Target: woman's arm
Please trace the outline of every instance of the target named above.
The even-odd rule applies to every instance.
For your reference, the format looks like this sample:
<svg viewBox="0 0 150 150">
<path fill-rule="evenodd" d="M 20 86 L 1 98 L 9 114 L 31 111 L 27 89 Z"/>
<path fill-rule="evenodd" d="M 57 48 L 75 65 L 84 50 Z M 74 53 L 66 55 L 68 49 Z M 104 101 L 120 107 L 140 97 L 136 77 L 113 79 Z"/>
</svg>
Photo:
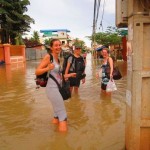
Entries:
<svg viewBox="0 0 150 150">
<path fill-rule="evenodd" d="M 76 77 L 76 73 L 69 73 L 69 68 L 70 70 L 71 63 L 68 62 L 67 65 L 65 72 L 64 77 L 66 80 L 71 77 Z"/>
<path fill-rule="evenodd" d="M 40 64 L 38 66 L 35 71 L 35 75 L 40 75 L 50 70 L 54 69 L 54 63 L 53 65 L 50 61 L 50 55 L 49 54 L 45 55 L 45 56 L 42 60 Z"/>
<path fill-rule="evenodd" d="M 70 67 L 71 63 L 69 62 L 67 62 L 67 66 L 65 72 L 65 74 L 68 74 Z"/>
<path fill-rule="evenodd" d="M 70 77 L 76 77 L 76 73 L 70 73 L 68 74 L 64 74 L 64 78 L 66 79 Z"/>
<path fill-rule="evenodd" d="M 112 75 L 113 71 L 113 61 L 111 57 L 109 57 L 110 70 L 110 78 L 113 78 L 113 73 Z"/>
</svg>

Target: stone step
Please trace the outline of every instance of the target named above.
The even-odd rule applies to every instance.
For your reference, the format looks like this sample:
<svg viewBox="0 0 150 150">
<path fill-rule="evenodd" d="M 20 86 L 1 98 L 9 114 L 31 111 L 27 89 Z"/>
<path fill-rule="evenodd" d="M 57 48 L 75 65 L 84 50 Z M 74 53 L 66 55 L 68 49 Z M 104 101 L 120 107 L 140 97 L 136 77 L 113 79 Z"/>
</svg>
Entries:
<svg viewBox="0 0 150 150">
<path fill-rule="evenodd" d="M 23 56 L 11 56 L 10 58 L 10 62 L 13 63 L 17 63 L 24 62 L 24 60 Z"/>
</svg>

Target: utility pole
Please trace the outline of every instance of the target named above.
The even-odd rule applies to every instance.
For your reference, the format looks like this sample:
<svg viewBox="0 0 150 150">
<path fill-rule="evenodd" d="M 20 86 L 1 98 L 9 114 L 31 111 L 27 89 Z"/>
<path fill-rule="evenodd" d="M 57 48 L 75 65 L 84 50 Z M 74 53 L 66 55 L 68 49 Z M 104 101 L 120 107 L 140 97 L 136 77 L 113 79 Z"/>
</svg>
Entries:
<svg viewBox="0 0 150 150">
<path fill-rule="evenodd" d="M 96 50 L 95 52 L 96 44 L 95 40 L 96 26 L 96 8 L 97 2 L 98 1 L 94 0 L 94 8 L 93 21 L 93 25 L 92 38 L 92 43 L 93 51 L 94 59 L 96 56 Z"/>
<path fill-rule="evenodd" d="M 128 27 L 127 55 L 127 79 L 126 100 L 126 110 L 125 133 L 125 144 L 126 150 L 150 150 L 150 0 L 116 0 L 116 6 L 117 11 L 116 16 L 117 19 L 116 24 L 119 27 Z"/>
<path fill-rule="evenodd" d="M 127 94 L 126 92 L 127 97 L 126 132 L 126 149 L 129 150 L 150 150 L 150 1 L 148 0 L 128 0 L 128 33 L 127 54 L 128 54 L 127 59 L 128 59 L 127 66 Z"/>
</svg>

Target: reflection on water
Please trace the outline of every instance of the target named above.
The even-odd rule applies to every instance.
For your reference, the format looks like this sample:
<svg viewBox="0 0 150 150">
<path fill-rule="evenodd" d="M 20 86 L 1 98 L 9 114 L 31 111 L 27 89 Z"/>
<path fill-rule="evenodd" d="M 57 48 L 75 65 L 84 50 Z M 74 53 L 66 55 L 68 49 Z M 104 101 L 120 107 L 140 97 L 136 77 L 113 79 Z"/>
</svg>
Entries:
<svg viewBox="0 0 150 150">
<path fill-rule="evenodd" d="M 116 82 L 118 90 L 116 91 L 110 96 L 105 95 L 100 93 L 100 81 L 95 78 L 95 74 L 100 65 L 100 60 L 96 60 L 92 59 L 90 54 L 88 54 L 86 71 L 87 75 L 85 84 L 81 85 L 79 92 L 79 95 L 73 95 L 71 99 L 65 102 L 66 107 L 68 114 L 68 121 L 69 131 L 66 133 L 60 133 L 55 125 L 51 124 L 51 119 L 53 118 L 52 107 L 46 96 L 44 88 L 36 89 L 34 78 L 35 78 L 34 71 L 39 62 L 40 61 L 30 61 L 25 64 L 20 64 L 4 66 L 0 66 L 0 140 L 0 149 L 3 150 L 52 150 L 124 150 L 125 140 L 124 141 L 125 123 L 124 125 L 125 117 L 125 101 L 126 79 L 126 65 L 123 61 L 118 62 L 119 67 L 123 75 L 122 79 Z"/>
</svg>

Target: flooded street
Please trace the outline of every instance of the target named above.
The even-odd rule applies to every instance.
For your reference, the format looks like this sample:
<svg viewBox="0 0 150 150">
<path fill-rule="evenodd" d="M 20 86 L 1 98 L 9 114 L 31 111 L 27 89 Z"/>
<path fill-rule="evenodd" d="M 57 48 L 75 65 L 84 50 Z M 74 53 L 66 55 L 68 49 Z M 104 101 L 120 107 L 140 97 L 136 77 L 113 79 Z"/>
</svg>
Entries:
<svg viewBox="0 0 150 150">
<path fill-rule="evenodd" d="M 0 150 L 125 150 L 125 118 L 126 106 L 125 102 L 126 82 L 126 63 L 122 61 L 118 61 L 118 65 L 122 73 L 123 77 L 121 80 L 116 81 L 116 83 L 118 90 L 114 92 L 109 96 L 100 93 L 100 80 L 95 78 L 96 71 L 100 66 L 100 60 L 93 59 L 90 54 L 87 55 L 86 80 L 86 84 L 81 84 L 78 96 L 73 94 L 70 100 L 65 101 L 65 103 L 68 115 L 68 127 L 69 129 L 67 133 L 60 133 L 57 128 L 57 126 L 51 123 L 53 116 L 51 104 L 47 98 L 45 92 L 45 88 L 36 89 L 34 71 L 40 60 L 36 61 L 27 61 L 25 65 L 21 64 L 15 65 L 0 66 L 0 137 Z"/>
</svg>

